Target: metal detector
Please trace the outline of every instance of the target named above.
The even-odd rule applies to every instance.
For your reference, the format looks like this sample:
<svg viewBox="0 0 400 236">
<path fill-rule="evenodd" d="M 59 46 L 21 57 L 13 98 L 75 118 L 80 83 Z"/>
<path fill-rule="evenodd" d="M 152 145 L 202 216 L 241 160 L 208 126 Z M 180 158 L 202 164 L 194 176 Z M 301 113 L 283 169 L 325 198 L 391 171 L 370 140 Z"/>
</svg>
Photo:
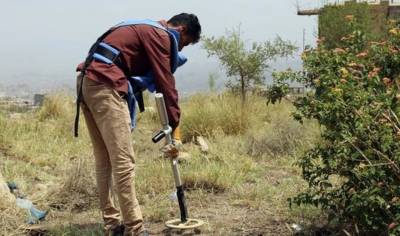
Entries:
<svg viewBox="0 0 400 236">
<path fill-rule="evenodd" d="M 175 182 L 176 190 L 180 211 L 180 219 L 176 219 L 170 220 L 165 223 L 168 228 L 177 229 L 194 229 L 201 226 L 205 223 L 198 219 L 192 219 L 188 218 L 188 213 L 186 205 L 183 185 L 180 176 L 178 166 L 178 161 L 175 157 L 175 159 L 171 159 L 171 163 Z M 160 93 L 156 93 L 155 96 L 157 110 L 161 121 L 162 128 L 152 139 L 153 142 L 156 143 L 163 139 L 165 136 L 166 144 L 172 144 L 172 130 L 169 124 L 167 113 L 163 96 L 164 95 Z"/>
</svg>

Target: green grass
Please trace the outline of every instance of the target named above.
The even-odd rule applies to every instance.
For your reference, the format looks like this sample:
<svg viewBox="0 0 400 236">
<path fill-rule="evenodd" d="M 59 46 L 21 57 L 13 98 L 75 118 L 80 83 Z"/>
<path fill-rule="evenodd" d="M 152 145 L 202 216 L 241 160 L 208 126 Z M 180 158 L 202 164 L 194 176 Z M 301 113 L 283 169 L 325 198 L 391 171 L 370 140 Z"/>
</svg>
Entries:
<svg viewBox="0 0 400 236">
<path fill-rule="evenodd" d="M 254 218 L 265 219 L 268 223 L 274 215 L 283 222 L 306 222 L 320 214 L 318 210 L 310 208 L 301 208 L 289 209 L 286 198 L 293 196 L 306 187 L 302 179 L 298 168 L 293 165 L 299 155 L 313 144 L 318 136 L 318 127 L 312 122 L 301 125 L 293 120 L 290 115 L 294 108 L 290 103 L 284 102 L 280 104 L 267 106 L 264 98 L 253 96 L 249 97 L 246 107 L 241 108 L 239 99 L 230 94 L 198 94 L 182 102 L 182 131 L 185 138 L 184 151 L 189 153 L 189 158 L 181 163 L 180 168 L 182 177 L 186 187 L 190 211 L 199 216 L 209 220 L 209 224 L 205 227 L 207 234 L 216 235 L 237 231 L 232 214 L 253 211 L 249 215 Z M 94 175 L 94 168 L 90 142 L 83 119 L 80 124 L 80 137 L 75 139 L 72 132 L 74 109 L 72 99 L 61 95 L 49 98 L 42 108 L 35 112 L 23 113 L 19 119 L 10 119 L 7 113 L 0 113 L 0 146 L 5 156 L 0 163 L 0 170 L 7 180 L 15 180 L 29 197 L 35 194 L 33 186 L 40 184 L 47 185 L 46 194 L 34 199 L 36 204 L 53 212 L 47 223 L 62 222 L 49 230 L 50 235 L 96 235 L 100 229 L 101 218 L 97 212 L 75 223 L 69 222 L 74 220 L 71 216 L 97 210 L 97 202 Z M 159 128 L 157 114 L 149 110 L 138 116 L 138 128 L 131 134 L 136 156 L 136 190 L 146 221 L 154 224 L 178 216 L 177 201 L 170 201 L 170 195 L 175 191 L 170 162 L 161 158 L 159 150 L 161 144 L 154 145 L 151 141 L 151 137 Z M 208 153 L 201 152 L 198 146 L 190 142 L 197 134 L 207 138 L 210 148 Z M 207 212 L 222 206 L 220 213 L 228 218 L 220 218 Z M 282 223 L 278 232 L 288 232 L 286 226 Z M 258 219 L 255 224 L 266 225 Z M 82 227 L 89 223 L 91 227 Z M 147 104 L 154 104 L 150 100 Z"/>
</svg>

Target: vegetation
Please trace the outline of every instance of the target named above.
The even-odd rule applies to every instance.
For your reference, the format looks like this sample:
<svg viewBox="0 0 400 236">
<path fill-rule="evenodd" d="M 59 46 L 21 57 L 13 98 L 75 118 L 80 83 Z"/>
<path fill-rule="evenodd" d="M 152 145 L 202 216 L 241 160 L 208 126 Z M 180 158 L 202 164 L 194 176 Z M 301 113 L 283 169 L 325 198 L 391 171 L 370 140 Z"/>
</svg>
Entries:
<svg viewBox="0 0 400 236">
<path fill-rule="evenodd" d="M 280 57 L 287 57 L 293 54 L 296 48 L 292 43 L 283 40 L 279 37 L 272 41 L 267 41 L 259 43 L 254 42 L 250 48 L 246 47 L 246 43 L 242 38 L 240 28 L 228 31 L 227 36 L 216 38 L 212 37 L 203 39 L 203 46 L 207 51 L 209 56 L 215 56 L 219 59 L 221 64 L 226 70 L 227 76 L 231 78 L 227 83 L 226 86 L 234 91 L 240 92 L 243 105 L 246 99 L 246 92 L 254 86 L 259 85 L 264 83 L 264 76 L 265 70 L 269 67 L 269 63 Z"/>
<path fill-rule="evenodd" d="M 291 234 L 286 224 L 299 223 L 311 223 L 319 211 L 312 207 L 288 209 L 286 198 L 293 197 L 306 187 L 298 168 L 293 166 L 295 155 L 310 147 L 318 137 L 319 130 L 312 121 L 302 125 L 290 118 L 290 114 L 295 109 L 289 102 L 266 107 L 265 98 L 254 96 L 248 96 L 249 120 L 237 121 L 237 107 L 241 100 L 228 93 L 218 94 L 196 94 L 184 102 L 183 129 L 187 142 L 182 146 L 189 156 L 181 160 L 181 171 L 187 194 L 190 215 L 206 220 L 208 224 L 201 229 L 204 234 L 214 235 L 257 234 L 278 235 Z M 101 230 L 101 217 L 98 210 L 94 174 L 93 161 L 90 144 L 84 121 L 82 119 L 79 139 L 73 138 L 73 104 L 71 98 L 59 95 L 50 97 L 40 110 L 25 113 L 16 118 L 6 114 L 0 114 L 0 134 L 1 154 L 0 170 L 6 179 L 15 181 L 26 195 L 41 209 L 50 209 L 50 215 L 40 226 L 47 235 L 97 235 Z M 148 226 L 152 234 L 160 234 L 164 230 L 163 221 L 177 217 L 179 208 L 176 201 L 171 201 L 170 196 L 174 189 L 174 184 L 169 162 L 161 158 L 158 149 L 151 141 L 152 132 L 156 132 L 160 127 L 155 114 L 148 110 L 139 116 L 139 125 L 132 135 L 136 156 L 136 185 L 139 199 Z M 12 208 L 4 207 L 0 210 L 0 235 L 9 235 L 20 232 L 26 219 L 24 213 L 8 215 Z M 203 152 L 190 140 L 199 134 L 207 138 L 210 149 L 207 154 Z M 237 216 L 244 220 L 237 221 Z"/>
<path fill-rule="evenodd" d="M 233 135 L 244 134 L 256 120 L 263 119 L 257 115 L 262 115 L 265 108 L 264 98 L 258 97 L 250 97 L 247 101 L 253 105 L 251 105 L 241 108 L 241 99 L 233 94 L 228 93 L 211 96 L 204 94 L 197 94 L 190 97 L 187 103 L 183 104 L 182 108 L 184 111 L 181 127 L 183 131 L 183 140 L 190 141 L 193 137 L 200 136 L 212 137 L 216 134 L 221 133 L 225 135 Z M 243 113 L 248 114 L 253 114 L 250 116 L 243 116 Z M 198 108 L 202 106 L 202 110 Z M 205 101 L 209 101 L 206 104 Z"/>
<path fill-rule="evenodd" d="M 337 223 L 346 230 L 364 235 L 387 234 L 400 235 L 400 191 L 399 187 L 400 181 L 399 155 L 400 151 L 399 137 L 400 131 L 400 100 L 398 82 L 400 74 L 400 56 L 399 51 L 400 29 L 395 27 L 389 31 L 390 36 L 386 41 L 371 42 L 356 22 L 355 18 L 347 16 L 348 26 L 354 31 L 340 42 L 343 48 L 328 49 L 322 41 L 316 49 L 307 49 L 302 56 L 304 63 L 304 72 L 287 72 L 279 74 L 278 79 L 291 78 L 305 84 L 313 90 L 305 97 L 299 98 L 295 104 L 297 109 L 294 116 L 301 121 L 305 119 L 316 119 L 322 127 L 322 141 L 297 162 L 302 169 L 303 176 L 309 185 L 309 189 L 291 200 L 295 204 L 310 204 L 320 207 L 328 212 L 332 221 Z"/>
<path fill-rule="evenodd" d="M 348 2 L 344 5 L 329 5 L 323 8 L 318 20 L 319 22 L 319 37 L 324 39 L 324 45 L 328 48 L 332 49 L 338 47 L 342 47 L 342 38 L 348 35 L 353 31 L 352 27 L 346 24 L 346 16 L 347 16 L 356 20 L 357 27 L 365 33 L 365 37 L 371 41 L 380 40 L 387 37 L 388 25 L 386 24 L 387 20 L 387 6 L 381 5 L 369 5 L 368 3 Z"/>
<path fill-rule="evenodd" d="M 276 56 L 288 56 L 294 49 L 290 44 L 281 40 L 253 45 L 251 50 L 247 49 L 238 32 L 233 31 L 226 37 L 204 39 L 206 50 L 220 59 L 229 76 L 239 78 L 227 85 L 234 91 L 219 93 L 215 91 L 215 76 L 210 76 L 210 93 L 193 95 L 182 102 L 183 112 L 182 127 L 185 157 L 180 159 L 182 176 L 187 192 L 190 214 L 206 220 L 208 224 L 203 229 L 204 234 L 245 235 L 286 235 L 294 232 L 288 225 L 292 223 L 313 224 L 315 219 L 322 217 L 317 223 L 324 223 L 325 213 L 331 224 L 341 231 L 325 229 L 319 233 L 325 235 L 338 233 L 368 235 L 382 234 L 400 235 L 400 158 L 400 83 L 400 30 L 393 23 L 386 39 L 374 42 L 365 32 L 364 24 L 352 15 L 346 15 L 345 20 L 350 33 L 340 38 L 340 47 L 332 48 L 330 42 L 321 39 L 317 48 L 307 48 L 302 55 L 304 71 L 274 72 L 276 84 L 267 94 L 268 99 L 256 94 L 246 94 L 247 90 L 263 81 L 262 72 Z M 80 139 L 74 139 L 72 134 L 73 100 L 67 96 L 55 95 L 48 98 L 39 110 L 23 112 L 16 116 L 11 108 L 0 113 L 0 169 L 6 179 L 15 181 L 39 209 L 50 209 L 50 215 L 41 226 L 46 235 L 92 235 L 101 233 L 100 216 L 98 212 L 93 163 L 89 138 L 82 121 Z M 139 126 L 132 135 L 136 156 L 136 184 L 139 201 L 152 234 L 164 232 L 163 220 L 178 217 L 177 202 L 172 198 L 174 189 L 169 162 L 160 157 L 158 149 L 150 140 L 151 134 L 159 129 L 157 114 L 149 110 L 138 117 Z M 0 199 L 0 235 L 23 233 L 24 212 L 2 204 Z M 309 88 L 307 95 L 296 99 L 294 106 L 281 98 L 288 93 L 288 80 L 300 82 Z M 193 142 L 197 136 L 205 137 L 211 148 L 205 153 Z M 235 96 L 238 88 L 242 97 Z M 287 207 L 287 198 L 292 208 Z"/>
<path fill-rule="evenodd" d="M 216 86 L 216 82 L 218 79 L 218 74 L 214 73 L 210 73 L 208 79 L 208 84 L 210 92 L 216 92 L 217 90 Z"/>
</svg>

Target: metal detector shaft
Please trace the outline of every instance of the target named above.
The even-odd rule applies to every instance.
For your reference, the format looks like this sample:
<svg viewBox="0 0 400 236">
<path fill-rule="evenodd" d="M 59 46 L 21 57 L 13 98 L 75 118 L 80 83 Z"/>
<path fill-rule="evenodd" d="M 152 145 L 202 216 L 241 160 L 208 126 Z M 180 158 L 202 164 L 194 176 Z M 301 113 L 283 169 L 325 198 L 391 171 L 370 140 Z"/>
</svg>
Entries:
<svg viewBox="0 0 400 236">
<path fill-rule="evenodd" d="M 172 144 L 172 130 L 169 124 L 166 108 L 163 96 L 164 95 L 160 93 L 156 93 L 155 97 L 156 103 L 157 108 L 161 123 L 162 129 L 157 135 L 153 137 L 153 142 L 157 142 L 163 138 L 164 136 L 167 144 Z M 171 159 L 171 163 L 176 187 L 177 191 L 177 196 L 180 210 L 181 218 L 181 222 L 187 222 L 188 214 L 185 199 L 183 186 L 179 171 L 178 165 L 178 161 L 175 159 Z"/>
</svg>

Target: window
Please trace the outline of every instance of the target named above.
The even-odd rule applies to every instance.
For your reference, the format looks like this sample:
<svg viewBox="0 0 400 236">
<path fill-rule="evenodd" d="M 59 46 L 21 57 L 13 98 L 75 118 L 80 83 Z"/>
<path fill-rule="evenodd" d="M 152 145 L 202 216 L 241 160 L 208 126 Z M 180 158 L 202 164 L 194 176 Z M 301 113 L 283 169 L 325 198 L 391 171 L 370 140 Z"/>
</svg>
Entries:
<svg viewBox="0 0 400 236">
<path fill-rule="evenodd" d="M 389 5 L 394 6 L 400 6 L 400 0 L 390 0 Z"/>
<path fill-rule="evenodd" d="M 380 4 L 381 1 L 379 0 L 358 0 L 356 1 L 361 3 L 362 2 L 367 2 L 369 4 Z M 394 0 L 390 0 L 392 1 Z"/>
</svg>

